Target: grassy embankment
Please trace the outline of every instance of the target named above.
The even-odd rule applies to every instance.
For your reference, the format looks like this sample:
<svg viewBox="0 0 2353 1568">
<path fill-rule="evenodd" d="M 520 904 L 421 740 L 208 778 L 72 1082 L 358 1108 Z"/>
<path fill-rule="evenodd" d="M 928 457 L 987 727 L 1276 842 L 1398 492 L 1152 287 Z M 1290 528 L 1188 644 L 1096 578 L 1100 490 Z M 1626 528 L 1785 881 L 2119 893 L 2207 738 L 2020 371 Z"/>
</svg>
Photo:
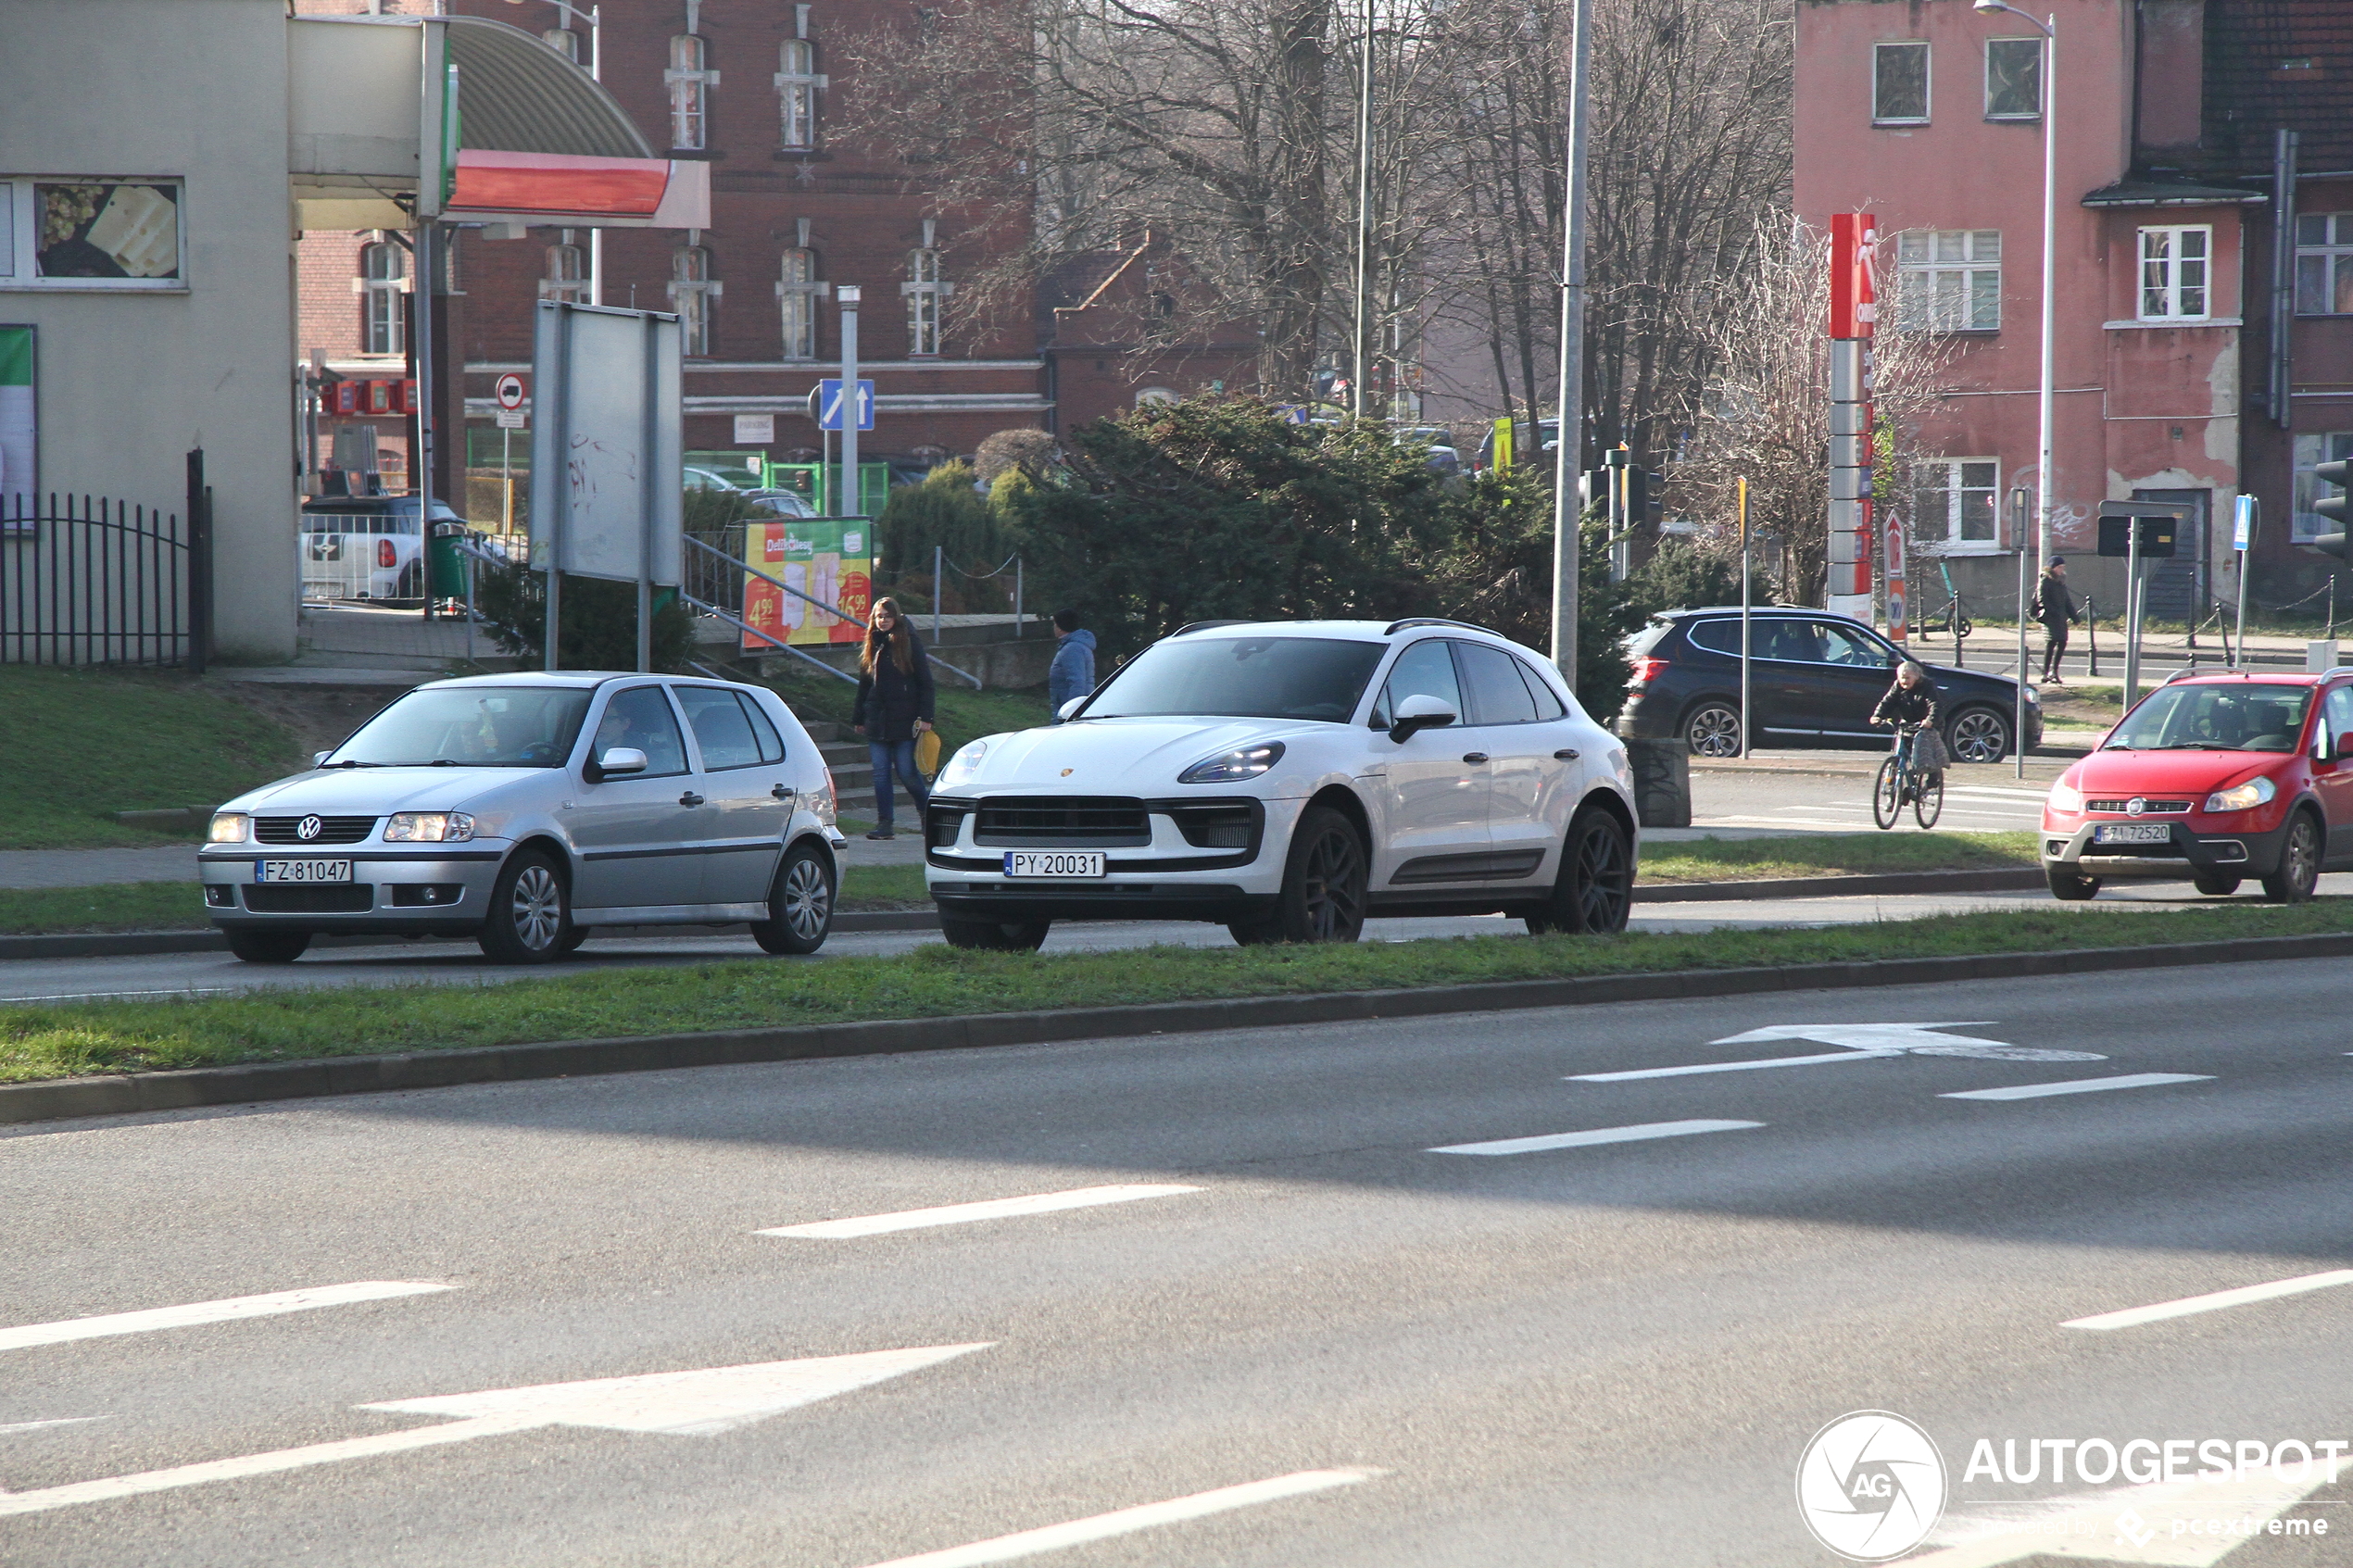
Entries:
<svg viewBox="0 0 2353 1568">
<path fill-rule="evenodd" d="M 7 716 L 14 750 L 0 776 L 0 849 L 45 849 L 151 846 L 190 839 L 187 830 L 157 831 L 115 822 L 115 811 L 195 807 L 203 809 L 303 765 L 296 738 L 281 725 L 186 677 L 162 672 L 97 672 L 15 665 L 0 668 L 0 712 Z"/>
<path fill-rule="evenodd" d="M 2035 863 L 2032 834 L 1889 834 L 1661 843 L 1649 847 L 1642 863 L 1642 884 L 1718 882 L 1928 871 L 2032 867 Z M 208 923 L 190 883 L 151 882 L 94 886 L 0 891 L 0 935 L 200 929 Z M 921 866 L 851 865 L 843 879 L 840 907 L 847 911 L 929 909 Z"/>
<path fill-rule="evenodd" d="M 1154 948 L 1046 955 L 969 952 L 934 944 L 902 956 L 850 961 L 735 960 L 678 968 L 600 972 L 485 985 L 290 990 L 168 1000 L 0 1006 L 0 1081 L 522 1042 L 1225 997 L 1420 987 L 1492 981 L 2061 949 L 2353 931 L 2353 900 L 2328 899 L 2285 909 L 2244 900 L 2137 914 L 2122 905 L 2063 907 L 1823 928 L 1526 939 L 1502 936 L 1302 947 Z"/>
</svg>

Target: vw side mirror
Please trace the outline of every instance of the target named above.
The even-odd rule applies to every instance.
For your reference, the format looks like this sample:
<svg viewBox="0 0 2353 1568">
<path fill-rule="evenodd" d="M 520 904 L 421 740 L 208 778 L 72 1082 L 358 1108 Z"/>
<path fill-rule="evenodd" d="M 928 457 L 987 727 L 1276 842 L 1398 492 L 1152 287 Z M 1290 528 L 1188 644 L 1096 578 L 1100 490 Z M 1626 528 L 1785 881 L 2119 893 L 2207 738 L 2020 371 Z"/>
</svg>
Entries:
<svg viewBox="0 0 2353 1568">
<path fill-rule="evenodd" d="M 1456 722 L 1458 716 L 1442 699 L 1425 694 L 1418 694 L 1405 698 L 1399 704 L 1391 725 L 1390 735 L 1393 742 L 1403 745 L 1422 729 L 1449 726 Z"/>
<path fill-rule="evenodd" d="M 642 750 L 632 747 L 614 747 L 605 751 L 598 760 L 598 771 L 602 776 L 610 777 L 623 776 L 643 772 L 648 765 L 648 759 Z"/>
</svg>

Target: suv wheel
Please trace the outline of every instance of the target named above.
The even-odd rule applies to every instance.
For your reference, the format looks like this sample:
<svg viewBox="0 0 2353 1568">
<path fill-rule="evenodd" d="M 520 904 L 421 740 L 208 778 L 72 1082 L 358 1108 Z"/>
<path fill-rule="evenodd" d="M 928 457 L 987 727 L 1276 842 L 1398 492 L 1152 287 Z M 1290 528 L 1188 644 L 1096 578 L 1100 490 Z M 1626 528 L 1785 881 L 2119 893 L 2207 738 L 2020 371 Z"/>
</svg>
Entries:
<svg viewBox="0 0 2353 1568">
<path fill-rule="evenodd" d="M 1051 922 L 976 922 L 942 917 L 941 931 L 948 944 L 958 948 L 1001 951 L 1035 951 L 1040 947 L 1051 930 Z"/>
<path fill-rule="evenodd" d="M 1272 925 L 1274 939 L 1288 942 L 1353 942 L 1359 939 L 1365 916 L 1369 873 L 1366 849 L 1353 824 L 1340 812 L 1326 807 L 1311 807 L 1303 813 L 1292 838 Z"/>
<path fill-rule="evenodd" d="M 1550 903 L 1542 912 L 1524 917 L 1532 935 L 1550 933 L 1606 935 L 1624 931 L 1631 909 L 1632 859 L 1624 829 L 1607 811 L 1588 809 L 1575 819 L 1564 842 L 1562 868 Z"/>
<path fill-rule="evenodd" d="M 1711 701 L 1703 704 L 1687 716 L 1683 728 L 1688 749 L 1692 756 L 1718 759 L 1737 757 L 1741 750 L 1741 721 L 1737 709 L 1723 701 Z"/>
<path fill-rule="evenodd" d="M 484 954 L 497 962 L 535 964 L 555 961 L 568 951 L 563 940 L 570 927 L 568 892 L 559 867 L 544 851 L 527 850 L 510 859 L 493 885 L 485 924 L 477 939 Z"/>
<path fill-rule="evenodd" d="M 814 953 L 828 938 L 835 904 L 833 878 L 826 858 L 806 840 L 789 848 L 778 869 L 768 902 L 770 920 L 750 923 L 751 935 L 764 951 L 783 956 Z"/>
<path fill-rule="evenodd" d="M 2010 721 L 1990 707 L 1971 707 L 1957 714 L 1947 728 L 1948 747 L 1956 762 L 1984 764 L 1998 763 L 2007 756 L 2010 743 Z"/>
<path fill-rule="evenodd" d="M 2300 810 L 2291 820 L 2277 871 L 2262 879 L 2264 893 L 2271 901 L 2284 904 L 2303 902 L 2312 897 L 2319 877 L 2322 854 L 2322 837 L 2319 824 L 2309 811 Z"/>
<path fill-rule="evenodd" d="M 2046 866 L 2046 883 L 2054 897 L 2064 901 L 2082 901 L 2091 899 L 2098 891 L 2101 884 L 2098 879 L 2056 866 Z"/>
<path fill-rule="evenodd" d="M 225 933 L 230 950 L 239 960 L 254 963 L 287 964 L 295 961 L 306 951 L 312 939 L 312 932 L 298 930 L 233 930 Z"/>
</svg>

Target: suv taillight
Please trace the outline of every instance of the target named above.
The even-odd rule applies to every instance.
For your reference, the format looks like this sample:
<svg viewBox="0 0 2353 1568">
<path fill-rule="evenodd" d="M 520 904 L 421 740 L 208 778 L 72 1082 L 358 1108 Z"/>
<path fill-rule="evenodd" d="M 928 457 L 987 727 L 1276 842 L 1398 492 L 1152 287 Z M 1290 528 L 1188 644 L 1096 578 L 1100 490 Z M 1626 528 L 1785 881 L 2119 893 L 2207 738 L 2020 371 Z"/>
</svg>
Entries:
<svg viewBox="0 0 2353 1568">
<path fill-rule="evenodd" d="M 1665 658 L 1645 657 L 1633 659 L 1630 684 L 1636 685 L 1644 684 L 1663 674 L 1669 666 L 1670 661 Z"/>
</svg>

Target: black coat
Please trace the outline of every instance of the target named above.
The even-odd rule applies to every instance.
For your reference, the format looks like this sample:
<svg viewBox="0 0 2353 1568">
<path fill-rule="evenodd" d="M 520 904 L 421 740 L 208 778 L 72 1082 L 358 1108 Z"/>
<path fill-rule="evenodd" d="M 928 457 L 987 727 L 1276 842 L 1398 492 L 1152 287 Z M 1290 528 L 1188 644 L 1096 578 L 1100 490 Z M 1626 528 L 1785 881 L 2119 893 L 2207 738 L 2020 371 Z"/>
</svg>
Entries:
<svg viewBox="0 0 2353 1568">
<path fill-rule="evenodd" d="M 1907 689 L 1899 683 L 1893 684 L 1875 708 L 1871 716 L 1871 721 L 1905 725 L 1933 725 L 1938 713 L 1934 689 L 1928 682 L 1923 681 Z"/>
<path fill-rule="evenodd" d="M 2062 626 L 2078 618 L 2078 610 L 2071 595 L 2063 581 L 2046 573 L 2041 580 L 2030 608 L 2031 617 L 2047 627 Z"/>
<path fill-rule="evenodd" d="M 912 739 L 914 721 L 935 721 L 935 687 L 924 646 L 911 629 L 907 633 L 912 649 L 912 671 L 903 674 L 887 649 L 880 655 L 872 672 L 862 672 L 853 717 L 853 726 L 863 726 L 870 740 L 895 743 Z"/>
</svg>

